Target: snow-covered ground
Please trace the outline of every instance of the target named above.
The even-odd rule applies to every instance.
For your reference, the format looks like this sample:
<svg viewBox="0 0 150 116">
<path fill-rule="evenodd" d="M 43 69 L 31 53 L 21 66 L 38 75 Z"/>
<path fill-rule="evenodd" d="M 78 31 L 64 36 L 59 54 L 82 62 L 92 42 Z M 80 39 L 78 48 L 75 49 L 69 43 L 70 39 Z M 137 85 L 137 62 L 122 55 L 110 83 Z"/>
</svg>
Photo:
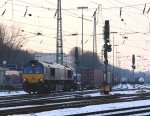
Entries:
<svg viewBox="0 0 150 116">
<path fill-rule="evenodd" d="M 141 100 L 139 101 L 126 102 L 120 103 L 103 104 L 101 105 L 94 105 L 78 108 L 69 108 L 57 110 L 49 111 L 45 112 L 28 114 L 14 115 L 12 116 L 62 116 L 74 114 L 81 113 L 91 112 L 98 111 L 114 109 L 123 108 L 129 107 L 138 106 L 150 105 L 150 100 Z M 138 90 L 130 90 L 128 91 L 118 91 L 110 92 L 110 94 L 133 94 L 138 92 Z M 25 94 L 25 92 L 21 91 L 17 91 L 19 92 L 9 92 L 11 93 L 5 92 L 0 92 L 0 96 L 14 95 Z M 124 89 L 126 88 L 130 89 L 134 89 L 133 86 L 129 85 L 125 86 L 127 85 L 119 85 L 113 88 L 115 89 L 120 88 Z M 141 85 L 137 86 L 136 84 L 135 88 L 139 88 L 139 91 L 143 90 L 142 87 L 143 89 L 144 87 L 144 91 L 148 91 L 149 90 L 145 90 L 145 86 L 146 88 L 150 88 L 150 86 L 146 85 L 148 86 Z M 86 95 L 97 96 L 101 96 L 100 91 L 99 93 L 89 94 Z M 143 115 L 142 113 L 141 116 Z"/>
<path fill-rule="evenodd" d="M 128 84 L 124 85 L 120 84 L 118 85 L 113 87 L 113 89 L 134 89 L 139 88 L 139 90 L 142 90 L 140 89 L 145 90 L 145 88 L 150 88 L 150 85 L 135 85 L 135 88 L 133 88 L 133 85 Z M 22 91 L 2 91 L 4 92 L 0 92 L 0 96 L 14 95 L 27 94 L 26 92 Z M 117 93 L 122 94 L 128 93 L 127 94 L 131 93 L 135 93 L 135 91 L 130 90 L 128 91 L 118 91 L 116 92 L 114 91 L 109 94 L 119 94 Z M 90 94 L 88 95 L 94 96 L 98 96 L 102 95 L 99 93 L 93 93 L 95 94 Z"/>
<path fill-rule="evenodd" d="M 127 108 L 131 107 L 138 106 L 150 105 L 150 100 L 139 100 L 141 101 L 126 102 L 120 103 L 122 102 L 118 103 L 105 104 L 99 105 L 94 105 L 78 108 L 70 108 L 58 110 L 49 111 L 45 112 L 37 113 L 34 114 L 32 113 L 33 114 L 15 115 L 12 116 L 62 116 L 74 114 L 82 113 L 98 111 L 108 110 L 112 109 Z M 99 116 L 101 115 L 96 115 Z"/>
<path fill-rule="evenodd" d="M 4 92 L 0 92 L 0 96 L 6 96 L 11 95 L 15 95 L 28 94 L 26 92 L 22 91 L 2 91 Z"/>
</svg>

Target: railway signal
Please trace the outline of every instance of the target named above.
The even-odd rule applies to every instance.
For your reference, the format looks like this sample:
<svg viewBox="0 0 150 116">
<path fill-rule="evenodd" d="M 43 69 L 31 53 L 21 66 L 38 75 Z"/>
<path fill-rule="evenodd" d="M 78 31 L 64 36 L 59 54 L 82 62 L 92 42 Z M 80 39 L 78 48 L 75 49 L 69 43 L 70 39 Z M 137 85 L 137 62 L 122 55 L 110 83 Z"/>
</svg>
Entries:
<svg viewBox="0 0 150 116">
<path fill-rule="evenodd" d="M 104 44 L 104 50 L 106 50 L 106 52 L 111 52 L 112 51 L 111 44 Z"/>
<path fill-rule="evenodd" d="M 132 58 L 132 68 L 135 69 L 135 55 L 133 53 Z"/>
<path fill-rule="evenodd" d="M 136 67 L 135 66 L 135 55 L 133 53 L 132 58 L 132 65 L 133 73 L 133 77 L 134 81 L 133 88 L 135 88 L 135 80 L 134 75 L 134 71 Z"/>
<path fill-rule="evenodd" d="M 79 65 L 79 58 L 78 51 L 78 47 L 75 47 L 75 53 L 74 51 L 75 55 L 75 70 L 76 68 L 75 80 L 77 88 L 79 91 L 81 88 L 81 77 Z"/>
<path fill-rule="evenodd" d="M 112 50 L 109 38 L 110 33 L 109 20 L 105 20 L 104 33 L 104 57 L 105 61 L 104 59 L 105 68 L 103 76 L 103 83 L 100 88 L 102 93 L 107 94 L 111 91 L 111 86 L 109 82 L 108 81 L 108 73 L 107 69 L 108 63 L 108 58 L 107 53 L 112 51 Z"/>
<path fill-rule="evenodd" d="M 110 33 L 109 20 L 105 20 L 104 33 L 104 40 L 106 40 L 106 43 L 109 43 L 109 37 Z"/>
<path fill-rule="evenodd" d="M 78 54 L 78 47 L 75 47 L 75 64 L 78 65 L 79 65 L 79 61 Z"/>
</svg>

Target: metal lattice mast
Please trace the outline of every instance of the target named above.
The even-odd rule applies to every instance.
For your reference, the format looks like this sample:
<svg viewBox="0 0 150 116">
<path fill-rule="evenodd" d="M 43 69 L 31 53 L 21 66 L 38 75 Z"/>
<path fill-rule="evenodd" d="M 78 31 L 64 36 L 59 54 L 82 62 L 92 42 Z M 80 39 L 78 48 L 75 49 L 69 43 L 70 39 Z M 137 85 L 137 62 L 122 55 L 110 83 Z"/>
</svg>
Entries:
<svg viewBox="0 0 150 116">
<path fill-rule="evenodd" d="M 97 55 L 97 45 L 96 32 L 96 10 L 93 15 L 94 19 L 94 23 L 93 36 L 93 68 L 94 68 L 96 63 L 95 62 L 96 59 L 95 58 Z"/>
<path fill-rule="evenodd" d="M 57 49 L 56 47 L 57 51 L 56 58 L 56 62 L 60 64 L 63 64 L 63 47 L 62 32 L 62 24 L 61 9 L 61 0 L 58 0 L 57 3 L 57 41 L 56 39 Z"/>
<path fill-rule="evenodd" d="M 93 34 L 93 88 L 94 86 L 94 80 L 95 82 L 94 78 L 95 76 L 94 72 L 95 66 L 97 62 L 96 61 L 97 57 L 96 59 L 97 53 L 97 47 L 96 34 L 96 10 L 93 15 L 94 19 L 94 23 Z"/>
</svg>

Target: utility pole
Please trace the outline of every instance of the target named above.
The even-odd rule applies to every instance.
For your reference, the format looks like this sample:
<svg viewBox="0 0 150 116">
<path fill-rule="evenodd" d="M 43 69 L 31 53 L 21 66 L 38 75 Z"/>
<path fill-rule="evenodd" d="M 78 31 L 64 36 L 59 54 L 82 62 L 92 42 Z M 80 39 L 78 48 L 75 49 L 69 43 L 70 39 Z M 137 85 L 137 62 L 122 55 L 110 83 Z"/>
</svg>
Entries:
<svg viewBox="0 0 150 116">
<path fill-rule="evenodd" d="M 56 10 L 57 14 L 57 36 L 56 45 L 57 43 L 56 47 L 57 51 L 56 56 L 56 62 L 60 64 L 63 64 L 63 46 L 62 31 L 62 23 L 61 8 L 61 0 L 58 0 L 57 3 L 57 12 Z"/>
<path fill-rule="evenodd" d="M 116 64 L 114 64 L 114 61 L 113 64 L 115 66 L 117 67 L 117 48 L 119 45 L 113 45 L 113 47 L 116 47 Z M 113 55 L 113 61 L 115 56 Z M 113 51 L 114 52 L 114 50 Z M 114 54 L 114 53 L 113 53 Z"/>
<path fill-rule="evenodd" d="M 94 19 L 94 24 L 93 37 L 93 67 L 95 65 L 94 58 L 94 56 L 98 55 L 97 54 L 97 44 L 96 31 L 96 10 L 93 15 Z"/>
<path fill-rule="evenodd" d="M 82 59 L 81 63 L 81 67 L 83 67 L 83 11 L 84 9 L 88 9 L 88 7 L 81 6 L 83 7 L 77 7 L 77 8 L 82 10 L 82 57 L 81 61 Z"/>
<path fill-rule="evenodd" d="M 121 56 L 120 58 L 120 52 L 116 52 L 118 53 L 118 58 L 117 56 L 118 60 L 118 67 L 120 67 L 120 60 Z"/>
<path fill-rule="evenodd" d="M 97 45 L 96 32 L 96 11 L 97 11 L 96 9 L 93 15 L 94 19 L 94 23 L 93 36 L 93 88 L 94 86 L 94 80 L 95 72 L 94 74 L 95 64 L 96 66 L 95 59 L 97 62 L 97 57 L 96 59 L 97 53 Z"/>
<path fill-rule="evenodd" d="M 120 45 L 113 45 L 116 46 L 116 68 L 117 66 L 117 52 L 118 54 L 117 47 Z"/>
<path fill-rule="evenodd" d="M 101 61 L 104 62 L 103 60 L 104 52 L 104 47 L 102 47 L 101 54 Z M 102 70 L 104 70 L 104 64 L 102 62 Z"/>
<path fill-rule="evenodd" d="M 114 34 L 118 33 L 116 32 L 111 32 L 113 35 L 113 80 L 114 78 Z"/>
<path fill-rule="evenodd" d="M 119 53 L 121 52 L 116 51 L 116 67 L 118 67 L 118 66 L 119 62 L 118 64 L 119 60 Z"/>
</svg>

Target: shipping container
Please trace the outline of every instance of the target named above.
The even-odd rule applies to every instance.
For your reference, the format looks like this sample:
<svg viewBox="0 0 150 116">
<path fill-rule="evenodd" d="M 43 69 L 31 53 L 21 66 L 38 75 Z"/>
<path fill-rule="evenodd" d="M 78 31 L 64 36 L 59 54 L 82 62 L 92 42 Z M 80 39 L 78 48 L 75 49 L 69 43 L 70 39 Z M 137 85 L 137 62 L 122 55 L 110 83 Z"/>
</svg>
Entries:
<svg viewBox="0 0 150 116">
<path fill-rule="evenodd" d="M 81 77 L 82 88 L 85 89 L 87 89 L 98 88 L 102 82 L 102 80 L 103 72 L 100 70 L 96 69 L 92 70 L 94 69 L 80 69 Z"/>
<path fill-rule="evenodd" d="M 96 88 L 100 88 L 98 87 L 102 84 L 102 80 L 103 72 L 101 70 L 95 69 L 94 72 L 94 87 Z"/>
</svg>

